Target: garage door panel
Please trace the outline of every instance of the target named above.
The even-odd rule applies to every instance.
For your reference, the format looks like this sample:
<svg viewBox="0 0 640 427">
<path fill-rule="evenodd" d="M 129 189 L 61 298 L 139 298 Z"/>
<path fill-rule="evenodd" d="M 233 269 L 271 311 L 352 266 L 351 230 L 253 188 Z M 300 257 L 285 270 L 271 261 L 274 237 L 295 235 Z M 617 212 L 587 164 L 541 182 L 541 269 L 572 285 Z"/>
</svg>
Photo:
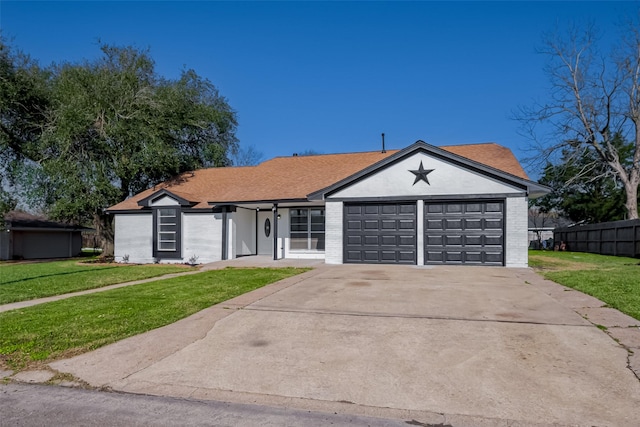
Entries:
<svg viewBox="0 0 640 427">
<path fill-rule="evenodd" d="M 377 216 L 379 213 L 379 207 L 376 205 L 365 205 L 364 208 L 364 214 L 367 215 L 373 215 Z"/>
<path fill-rule="evenodd" d="M 380 251 L 380 259 L 383 261 L 388 261 L 395 262 L 397 259 L 397 255 L 396 251 L 387 251 L 384 250 Z"/>
<path fill-rule="evenodd" d="M 398 245 L 401 246 L 407 246 L 412 247 L 416 246 L 416 236 L 412 235 L 400 235 L 402 236 L 398 236 Z"/>
<path fill-rule="evenodd" d="M 429 246 L 443 246 L 444 236 L 440 235 L 427 235 L 425 238 L 425 244 Z"/>
<path fill-rule="evenodd" d="M 461 264 L 484 265 L 503 265 L 504 253 L 504 215 L 503 211 L 504 203 L 500 201 L 429 202 L 425 200 L 424 225 L 425 264 Z"/>
<path fill-rule="evenodd" d="M 463 242 L 463 236 L 459 235 L 446 235 L 444 241 L 444 245 L 449 246 L 462 246 Z"/>
<path fill-rule="evenodd" d="M 454 203 L 450 203 L 445 205 L 445 209 L 444 209 L 447 214 L 461 214 L 463 211 L 463 206 L 462 204 Z"/>
<path fill-rule="evenodd" d="M 398 261 L 405 263 L 415 263 L 415 252 L 411 251 L 401 251 L 397 252 L 398 256 L 399 256 Z"/>
<path fill-rule="evenodd" d="M 484 228 L 484 229 L 489 230 L 502 230 L 503 228 L 503 220 L 501 219 L 485 219 Z"/>
<path fill-rule="evenodd" d="M 482 252 L 476 251 L 477 252 L 470 251 L 466 251 L 465 254 L 465 263 L 474 263 L 479 264 L 483 263 L 483 256 Z"/>
<path fill-rule="evenodd" d="M 347 243 L 348 246 L 352 246 L 354 245 L 358 246 L 363 244 L 363 236 L 357 236 L 351 235 L 346 237 Z"/>
<path fill-rule="evenodd" d="M 345 254 L 345 262 L 353 262 L 362 261 L 362 253 L 359 251 L 346 251 Z"/>
<path fill-rule="evenodd" d="M 494 252 L 485 252 L 485 263 L 489 264 L 502 265 L 503 261 L 503 255 L 502 251 L 498 251 Z"/>
<path fill-rule="evenodd" d="M 445 253 L 445 260 L 448 262 L 457 263 L 461 263 L 462 261 L 462 252 L 448 251 L 446 252 Z"/>
<path fill-rule="evenodd" d="M 482 246 L 484 240 L 483 236 L 479 235 L 468 235 L 466 236 L 465 237 L 465 243 L 464 241 L 465 246 Z"/>
<path fill-rule="evenodd" d="M 381 205 L 383 206 L 379 206 L 378 210 L 380 214 L 387 215 L 396 215 L 397 213 L 397 206 L 395 205 Z"/>
<path fill-rule="evenodd" d="M 347 221 L 347 229 L 350 230 L 361 230 L 362 228 L 362 222 L 360 221 Z"/>
<path fill-rule="evenodd" d="M 425 209 L 427 213 L 437 214 L 441 214 L 443 211 L 443 205 L 441 204 L 428 204 L 430 205 L 425 205 Z"/>
<path fill-rule="evenodd" d="M 350 206 L 345 206 L 345 208 L 347 215 L 361 215 L 362 213 L 362 206 L 354 205 L 348 205 Z"/>
<path fill-rule="evenodd" d="M 435 251 L 435 250 L 429 252 L 425 254 L 427 263 L 443 263 L 444 259 L 444 252 L 440 251 Z"/>
<path fill-rule="evenodd" d="M 503 202 L 487 202 L 486 204 L 485 202 L 485 207 L 484 211 L 488 213 L 489 212 L 493 212 L 502 214 L 503 212 Z"/>
<path fill-rule="evenodd" d="M 364 237 L 363 235 L 359 242 L 353 244 L 359 245 L 363 244 L 366 246 L 376 246 L 380 244 L 379 240 L 379 236 L 375 235 L 365 235 Z"/>
<path fill-rule="evenodd" d="M 401 204 L 403 205 L 398 205 L 398 213 L 401 215 L 412 215 L 412 216 L 416 214 L 416 210 L 417 208 L 415 204 Z"/>
<path fill-rule="evenodd" d="M 386 203 L 353 205 L 345 204 L 344 213 L 345 217 L 344 260 L 349 263 L 400 263 L 415 264 L 417 251 L 417 228 L 416 223 L 417 217 L 416 202 L 409 203 Z M 350 225 L 358 222 L 359 226 Z"/>
<path fill-rule="evenodd" d="M 367 230 L 375 230 L 379 229 L 379 224 L 378 220 L 365 220 L 364 222 L 363 220 L 364 229 Z"/>
<path fill-rule="evenodd" d="M 372 251 L 363 251 L 363 255 L 364 255 L 363 259 L 366 261 L 371 262 L 375 262 L 379 257 L 379 251 L 375 250 L 370 250 Z"/>
<path fill-rule="evenodd" d="M 481 230 L 482 228 L 482 219 L 480 218 L 472 218 L 470 219 L 465 219 L 464 222 L 464 228 L 467 230 Z"/>
<path fill-rule="evenodd" d="M 503 242 L 503 238 L 502 235 L 485 235 L 484 238 L 484 245 L 487 246 L 496 246 L 494 247 L 502 246 Z"/>
<path fill-rule="evenodd" d="M 483 211 L 483 205 L 480 203 L 469 203 L 465 205 L 465 212 L 468 213 L 476 213 L 481 214 Z"/>
<path fill-rule="evenodd" d="M 393 235 L 392 236 L 386 235 L 382 235 L 384 236 L 380 236 L 380 244 L 383 246 L 397 246 L 398 242 L 397 241 L 397 236 Z"/>
<path fill-rule="evenodd" d="M 445 219 L 445 229 L 448 230 L 462 230 L 463 228 L 463 221 L 460 219 Z"/>
<path fill-rule="evenodd" d="M 416 221 L 414 220 L 399 220 L 398 223 L 398 229 L 403 230 L 415 230 L 416 228 Z"/>
<path fill-rule="evenodd" d="M 426 228 L 430 230 L 441 230 L 445 229 L 444 224 L 444 220 L 442 219 L 427 219 L 426 224 Z"/>
</svg>

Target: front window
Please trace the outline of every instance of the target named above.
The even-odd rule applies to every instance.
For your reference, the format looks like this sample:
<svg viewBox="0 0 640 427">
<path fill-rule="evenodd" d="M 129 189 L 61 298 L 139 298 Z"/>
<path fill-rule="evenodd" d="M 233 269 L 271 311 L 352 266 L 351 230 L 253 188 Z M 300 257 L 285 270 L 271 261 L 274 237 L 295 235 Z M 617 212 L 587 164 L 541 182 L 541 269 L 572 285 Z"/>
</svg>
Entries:
<svg viewBox="0 0 640 427">
<path fill-rule="evenodd" d="M 180 258 L 181 254 L 180 243 L 180 214 L 180 208 L 163 208 L 154 209 L 153 225 L 155 232 L 153 246 L 153 256 L 160 258 Z"/>
<path fill-rule="evenodd" d="M 290 209 L 290 250 L 295 251 L 325 251 L 325 212 L 324 208 L 297 208 L 295 209 Z"/>
<path fill-rule="evenodd" d="M 179 210 L 175 209 L 164 209 L 162 208 L 157 210 L 157 251 L 170 251 L 172 252 L 177 250 L 177 243 L 178 221 L 177 215 Z"/>
</svg>

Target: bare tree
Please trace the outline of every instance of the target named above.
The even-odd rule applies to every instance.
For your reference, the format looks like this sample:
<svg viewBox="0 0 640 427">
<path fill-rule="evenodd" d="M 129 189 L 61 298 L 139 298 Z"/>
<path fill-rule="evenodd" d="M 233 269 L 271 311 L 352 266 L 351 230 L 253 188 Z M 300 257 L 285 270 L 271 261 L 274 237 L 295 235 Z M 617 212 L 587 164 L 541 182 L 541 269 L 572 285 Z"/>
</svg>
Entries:
<svg viewBox="0 0 640 427">
<path fill-rule="evenodd" d="M 624 27 L 616 47 L 603 54 L 599 50 L 597 33 L 593 25 L 582 28 L 574 27 L 565 34 L 554 33 L 545 36 L 540 52 L 548 56 L 548 64 L 545 70 L 551 84 L 548 102 L 520 109 L 515 118 L 523 122 L 523 129 L 537 143 L 541 157 L 548 161 L 558 154 L 578 157 L 589 151 L 593 153 L 593 162 L 582 167 L 572 179 L 598 178 L 597 174 L 615 176 L 624 186 L 626 198 L 625 207 L 629 219 L 638 219 L 638 190 L 640 182 L 640 29 L 637 22 L 630 22 Z M 615 144 L 616 135 L 620 136 L 631 145 L 622 151 L 619 144 Z M 539 136 L 539 125 L 543 125 L 547 139 L 542 141 Z"/>
<path fill-rule="evenodd" d="M 264 158 L 263 152 L 258 151 L 254 145 L 250 145 L 246 147 L 241 146 L 236 149 L 231 155 L 231 162 L 233 166 L 254 166 L 262 162 Z"/>
</svg>

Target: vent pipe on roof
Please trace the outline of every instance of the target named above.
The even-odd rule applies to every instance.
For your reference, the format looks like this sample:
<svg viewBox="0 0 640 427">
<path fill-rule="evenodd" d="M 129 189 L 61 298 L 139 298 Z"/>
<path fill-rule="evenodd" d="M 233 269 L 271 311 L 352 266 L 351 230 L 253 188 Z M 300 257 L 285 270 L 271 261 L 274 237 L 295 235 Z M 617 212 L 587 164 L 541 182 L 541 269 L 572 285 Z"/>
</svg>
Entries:
<svg viewBox="0 0 640 427">
<path fill-rule="evenodd" d="M 382 138 L 382 151 L 380 152 L 385 153 L 386 153 L 385 144 L 385 134 L 383 133 L 381 134 Z"/>
</svg>

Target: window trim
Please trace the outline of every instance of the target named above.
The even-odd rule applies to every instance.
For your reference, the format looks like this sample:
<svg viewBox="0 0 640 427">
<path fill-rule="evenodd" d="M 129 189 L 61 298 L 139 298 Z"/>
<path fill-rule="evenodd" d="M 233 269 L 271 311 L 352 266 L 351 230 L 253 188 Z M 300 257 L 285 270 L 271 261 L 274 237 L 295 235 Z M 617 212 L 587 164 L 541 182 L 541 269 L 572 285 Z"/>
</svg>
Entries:
<svg viewBox="0 0 640 427">
<path fill-rule="evenodd" d="M 323 253 L 327 250 L 325 245 L 325 249 L 312 249 L 312 243 L 313 235 L 321 234 L 325 237 L 323 240 L 326 246 L 326 208 L 323 206 L 315 206 L 311 207 L 295 207 L 289 208 L 289 251 L 293 253 Z M 306 230 L 303 231 L 299 230 L 293 230 L 294 224 L 293 217 L 302 217 L 299 215 L 294 215 L 294 211 L 304 210 L 307 212 Z M 292 240 L 294 239 L 293 234 L 306 234 L 307 244 L 305 249 L 291 247 Z M 314 217 L 311 213 L 312 210 L 321 210 L 323 219 L 322 224 L 322 230 L 313 230 L 312 224 L 319 224 L 317 223 L 312 223 L 312 218 Z M 301 225 L 299 222 L 294 225 Z"/>
<path fill-rule="evenodd" d="M 181 248 L 182 232 L 181 228 L 182 218 L 182 209 L 178 206 L 160 206 L 152 208 L 153 218 L 153 257 L 163 259 L 178 259 L 182 258 Z M 173 249 L 160 249 L 161 242 L 174 242 L 175 245 Z M 160 235 L 174 233 L 174 240 L 161 239 Z M 163 210 L 172 210 L 175 216 L 169 216 L 161 215 Z M 161 218 L 175 218 L 175 222 L 169 223 L 162 223 Z M 160 230 L 161 225 L 170 226 L 170 230 Z"/>
</svg>

